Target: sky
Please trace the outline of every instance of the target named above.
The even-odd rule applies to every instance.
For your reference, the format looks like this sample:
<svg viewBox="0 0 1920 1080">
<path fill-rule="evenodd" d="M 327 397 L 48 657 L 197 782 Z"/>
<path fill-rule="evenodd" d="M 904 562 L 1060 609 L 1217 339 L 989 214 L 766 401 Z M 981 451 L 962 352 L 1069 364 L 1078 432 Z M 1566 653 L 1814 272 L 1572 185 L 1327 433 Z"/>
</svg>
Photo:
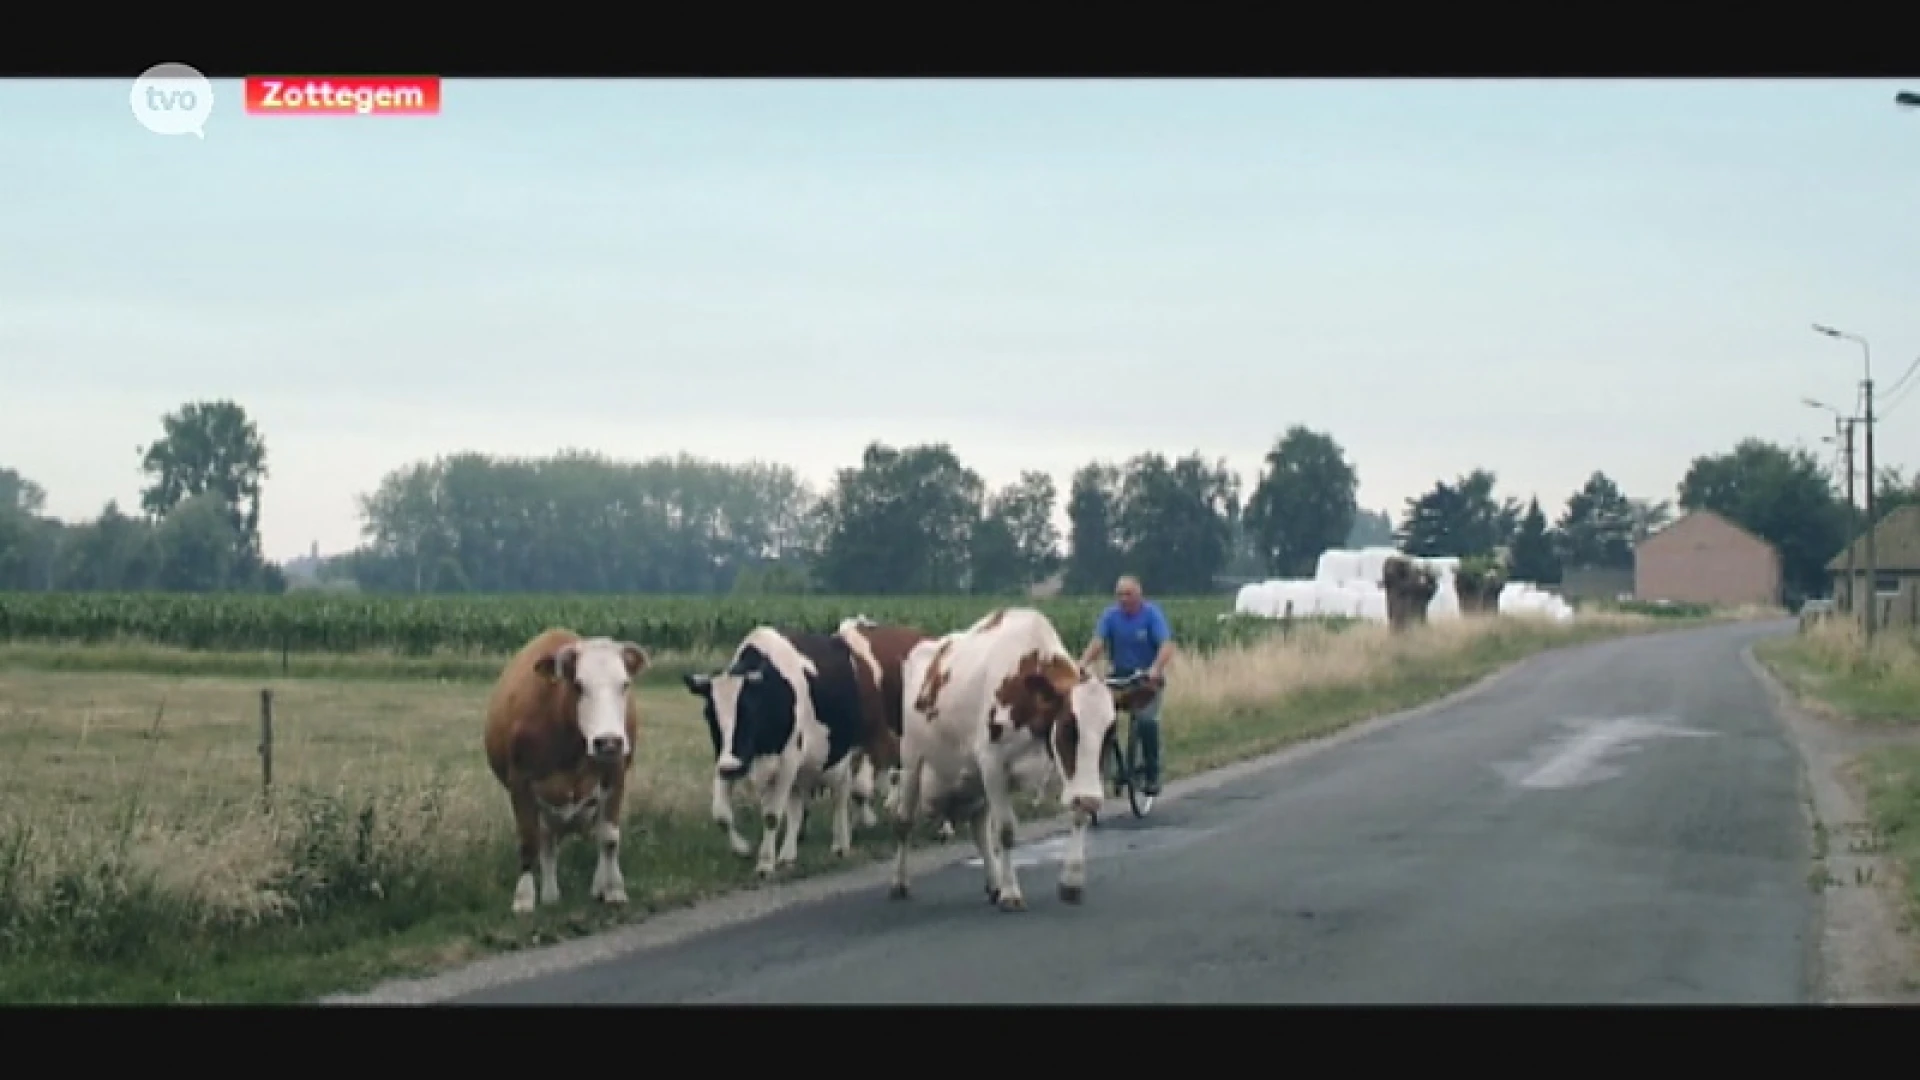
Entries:
<svg viewBox="0 0 1920 1080">
<path fill-rule="evenodd" d="M 1637 497 L 1671 498 L 1690 460 L 1754 436 L 1825 453 L 1834 422 L 1801 398 L 1850 406 L 1863 370 L 1860 346 L 1815 334 L 1816 321 L 1866 337 L 1887 421 L 1877 434 L 1880 463 L 1920 466 L 1920 410 L 1884 393 L 1920 356 L 1920 112 L 1892 105 L 1900 84 L 1876 81 L 945 80 L 447 81 L 439 116 L 249 117 L 238 80 L 218 80 L 204 140 L 147 132 L 129 108 L 132 79 L 0 84 L 0 459 L 48 489 L 48 511 L 71 520 L 138 503 L 139 447 L 159 435 L 161 415 L 192 399 L 233 398 L 256 420 L 269 450 L 261 530 L 269 558 L 346 551 L 361 540 L 356 500 L 390 470 L 457 450 L 531 456 L 580 447 L 631 460 L 683 451 L 720 460 L 779 459 L 822 486 L 869 442 L 946 442 L 993 486 L 1043 468 L 1064 492 L 1075 467 L 1149 450 L 1227 458 L 1250 491 L 1267 448 L 1293 423 L 1332 433 L 1358 470 L 1361 505 L 1399 513 L 1408 498 L 1478 466 L 1497 473 L 1499 494 L 1539 498 L 1550 517 L 1596 468 Z"/>
</svg>

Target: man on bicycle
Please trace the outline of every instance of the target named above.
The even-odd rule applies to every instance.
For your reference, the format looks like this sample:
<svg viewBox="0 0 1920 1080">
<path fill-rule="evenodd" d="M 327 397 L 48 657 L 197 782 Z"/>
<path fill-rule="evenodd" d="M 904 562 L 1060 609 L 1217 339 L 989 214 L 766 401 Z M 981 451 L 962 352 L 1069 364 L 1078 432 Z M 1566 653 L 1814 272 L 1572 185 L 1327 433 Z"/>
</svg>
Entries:
<svg viewBox="0 0 1920 1080">
<path fill-rule="evenodd" d="M 1173 657 L 1174 643 L 1169 623 L 1158 605 L 1144 599 L 1141 584 L 1133 574 L 1119 577 L 1115 589 L 1116 602 L 1102 613 L 1080 661 L 1085 670 L 1104 652 L 1109 656 L 1113 676 L 1124 677 L 1146 669 L 1156 690 L 1164 688 L 1164 670 Z M 1133 713 L 1133 722 L 1140 737 L 1145 777 L 1143 793 L 1149 797 L 1159 794 L 1161 769 L 1159 716 L 1164 694 L 1156 694 L 1151 704 Z"/>
</svg>

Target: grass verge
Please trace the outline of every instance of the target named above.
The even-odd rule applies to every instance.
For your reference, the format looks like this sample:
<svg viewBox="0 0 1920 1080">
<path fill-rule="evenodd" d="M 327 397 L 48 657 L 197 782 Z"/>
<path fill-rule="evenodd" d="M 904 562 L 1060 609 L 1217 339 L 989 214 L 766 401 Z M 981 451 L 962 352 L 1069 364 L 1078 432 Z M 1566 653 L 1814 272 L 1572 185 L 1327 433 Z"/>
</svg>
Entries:
<svg viewBox="0 0 1920 1080">
<path fill-rule="evenodd" d="M 1839 719 L 1860 728 L 1897 729 L 1920 725 L 1920 645 L 1909 632 L 1883 631 L 1869 645 L 1859 627 L 1840 619 L 1813 622 L 1795 636 L 1761 642 L 1755 653 L 1800 696 L 1821 704 Z"/>
<path fill-rule="evenodd" d="M 1885 736 L 1910 734 L 1913 739 L 1869 747 L 1857 757 L 1852 773 L 1863 793 L 1871 842 L 1894 863 L 1904 904 L 1907 929 L 1920 922 L 1920 642 L 1911 632 L 1884 630 L 1869 644 L 1859 626 L 1838 618 L 1811 623 L 1796 636 L 1761 642 L 1754 652 L 1800 698 L 1843 729 Z"/>
<path fill-rule="evenodd" d="M 656 674 L 641 689 L 642 733 L 624 828 L 623 865 L 633 903 L 616 913 L 585 900 L 594 854 L 581 842 L 561 850 L 562 905 L 522 920 L 507 911 L 515 872 L 509 811 L 479 752 L 485 680 L 150 675 L 82 668 L 32 672 L 15 667 L 0 675 L 0 1001 L 292 1001 L 444 968 L 485 953 L 543 944 L 752 885 L 751 862 L 733 856 L 705 813 L 710 750 L 693 698 Z M 1601 613 L 1566 625 L 1510 618 L 1444 623 L 1399 636 L 1371 624 L 1334 632 L 1318 627 L 1181 661 L 1170 683 L 1165 725 L 1171 775 L 1188 775 L 1449 693 L 1514 660 L 1549 647 L 1677 625 L 1674 620 Z M 274 787 L 270 804 L 261 794 L 257 714 L 261 687 L 275 690 Z M 812 813 L 803 833 L 801 876 L 839 865 L 826 854 L 827 815 Z M 891 852 L 885 827 L 856 831 L 856 862 Z"/>
<path fill-rule="evenodd" d="M 1905 918 L 1901 930 L 1909 934 L 1920 921 L 1920 744 L 1878 747 L 1861 756 L 1858 774 L 1864 787 L 1868 815 L 1872 824 L 1872 841 L 1897 866 Z"/>
</svg>

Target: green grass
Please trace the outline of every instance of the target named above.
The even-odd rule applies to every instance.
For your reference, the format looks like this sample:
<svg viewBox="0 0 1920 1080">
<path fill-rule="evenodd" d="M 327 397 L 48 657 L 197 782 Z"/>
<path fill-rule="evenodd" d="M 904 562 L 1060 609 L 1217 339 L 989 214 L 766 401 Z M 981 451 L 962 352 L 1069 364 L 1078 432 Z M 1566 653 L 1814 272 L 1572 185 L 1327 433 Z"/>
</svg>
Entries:
<svg viewBox="0 0 1920 1080">
<path fill-rule="evenodd" d="M 1883 631 L 1869 647 L 1858 627 L 1837 619 L 1812 623 L 1795 636 L 1759 643 L 1754 653 L 1804 702 L 1844 726 L 1879 732 L 1914 731 L 1915 742 L 1871 748 L 1859 756 L 1857 773 L 1863 789 L 1871 838 L 1897 867 L 1909 924 L 1920 923 L 1920 644 L 1910 632 Z"/>
<path fill-rule="evenodd" d="M 485 769 L 479 745 L 486 680 L 369 677 L 391 658 L 338 658 L 343 677 L 128 673 L 126 652 L 89 660 L 81 651 L 59 670 L 0 669 L 0 1000 L 24 1002 L 297 1001 L 445 968 L 487 954 L 575 937 L 754 884 L 751 860 L 734 857 L 705 812 L 710 751 L 694 699 L 654 672 L 642 683 L 642 734 L 623 829 L 622 864 L 632 903 L 611 911 L 585 898 L 594 855 L 584 842 L 561 849 L 562 904 L 525 919 L 508 911 L 516 870 L 507 800 Z M 1190 775 L 1452 692 L 1510 661 L 1547 648 L 1675 624 L 1616 616 L 1556 626 L 1500 618 L 1393 635 L 1378 627 L 1296 629 L 1289 638 L 1183 658 L 1170 687 L 1165 726 L 1169 776 Z M 271 807 L 261 801 L 257 740 L 258 688 L 275 689 L 275 786 Z M 808 817 L 798 876 L 845 866 L 824 851 L 830 823 L 822 801 Z M 889 828 L 856 829 L 855 863 L 892 854 Z M 742 834 L 758 842 L 753 814 L 740 814 Z"/>
<path fill-rule="evenodd" d="M 1867 808 L 1875 840 L 1898 865 L 1908 925 L 1920 925 L 1920 745 L 1882 747 L 1861 756 L 1861 773 L 1866 793 Z"/>
<path fill-rule="evenodd" d="M 1820 704 L 1843 720 L 1867 728 L 1885 729 L 1902 728 L 1920 723 L 1920 646 L 1908 633 L 1883 633 L 1869 649 L 1858 631 L 1832 621 L 1816 623 L 1794 636 L 1767 640 L 1756 645 L 1754 654 L 1802 698 Z"/>
</svg>

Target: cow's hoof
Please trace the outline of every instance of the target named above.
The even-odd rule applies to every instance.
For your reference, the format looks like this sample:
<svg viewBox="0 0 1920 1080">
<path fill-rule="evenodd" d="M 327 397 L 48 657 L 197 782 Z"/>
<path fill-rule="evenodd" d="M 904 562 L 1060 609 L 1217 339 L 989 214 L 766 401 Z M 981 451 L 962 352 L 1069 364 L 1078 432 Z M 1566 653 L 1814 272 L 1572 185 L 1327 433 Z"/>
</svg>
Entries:
<svg viewBox="0 0 1920 1080">
<path fill-rule="evenodd" d="M 1058 886 L 1058 892 L 1060 900 L 1068 904 L 1077 905 L 1082 903 L 1084 899 L 1084 885 L 1071 885 L 1063 883 Z"/>
<path fill-rule="evenodd" d="M 756 867 L 756 875 L 762 879 L 768 879 L 772 877 L 775 871 L 773 866 L 762 865 Z"/>
<path fill-rule="evenodd" d="M 751 855 L 753 850 L 749 843 L 743 838 L 739 837 L 735 837 L 730 840 L 730 847 L 734 854 L 741 857 L 747 857 Z"/>
<path fill-rule="evenodd" d="M 513 914 L 520 916 L 531 915 L 535 909 L 534 903 L 530 900 L 522 900 L 516 899 L 513 903 L 511 909 Z"/>
<path fill-rule="evenodd" d="M 1004 912 L 1019 912 L 1027 910 L 1023 895 L 1016 893 L 1003 893 L 998 900 L 998 908 Z"/>
<path fill-rule="evenodd" d="M 630 901 L 627 892 L 622 888 L 609 888 L 601 893 L 600 898 L 603 903 L 614 906 L 626 905 Z"/>
<path fill-rule="evenodd" d="M 910 894 L 910 890 L 908 884 L 896 882 L 892 884 L 889 889 L 888 896 L 890 900 L 904 900 L 909 898 Z"/>
<path fill-rule="evenodd" d="M 986 900 L 990 904 L 997 904 L 1000 898 L 1000 890 L 990 885 L 985 887 Z"/>
<path fill-rule="evenodd" d="M 840 847 L 836 847 L 831 850 L 831 854 L 838 858 L 847 858 L 850 854 L 850 846 L 844 846 Z"/>
</svg>

